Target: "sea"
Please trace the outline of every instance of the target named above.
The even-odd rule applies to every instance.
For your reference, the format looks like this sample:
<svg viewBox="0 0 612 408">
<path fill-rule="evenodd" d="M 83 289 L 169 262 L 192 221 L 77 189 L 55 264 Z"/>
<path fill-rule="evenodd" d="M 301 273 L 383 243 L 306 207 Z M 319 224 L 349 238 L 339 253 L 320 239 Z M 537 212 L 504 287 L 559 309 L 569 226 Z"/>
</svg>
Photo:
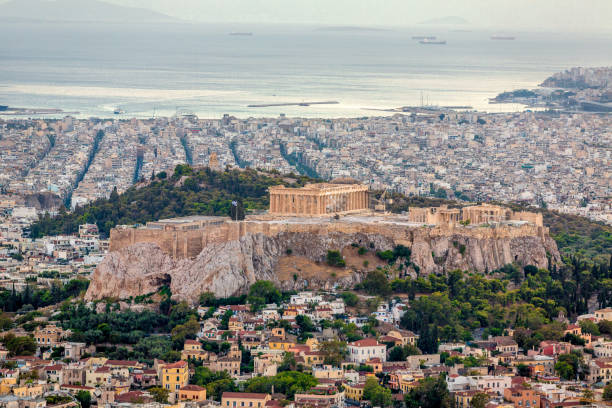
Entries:
<svg viewBox="0 0 612 408">
<path fill-rule="evenodd" d="M 380 29 L 276 25 L 225 25 L 188 23 L 128 24 L 12 22 L 3 21 L 0 28 L 0 105 L 24 108 L 54 108 L 64 110 L 60 115 L 27 115 L 31 117 L 60 117 L 68 113 L 78 117 L 99 117 L 144 118 L 194 113 L 201 118 L 218 118 L 227 113 L 240 118 L 288 116 L 333 118 L 390 115 L 386 110 L 406 106 L 436 105 L 443 106 L 470 106 L 475 110 L 491 112 L 522 111 L 525 106 L 513 104 L 489 104 L 489 99 L 504 91 L 535 87 L 553 73 L 577 66 L 612 66 L 612 35 L 539 32 L 505 32 L 427 27 Z M 247 107 L 253 104 L 305 103 L 334 100 L 338 104 L 299 106 Z M 435 36 L 447 44 L 420 44 L 413 36 Z M 491 40 L 491 35 L 515 35 L 515 40 Z M 114 115 L 116 108 L 124 113 Z M 249 35 L 229 35 L 238 32 Z"/>
</svg>

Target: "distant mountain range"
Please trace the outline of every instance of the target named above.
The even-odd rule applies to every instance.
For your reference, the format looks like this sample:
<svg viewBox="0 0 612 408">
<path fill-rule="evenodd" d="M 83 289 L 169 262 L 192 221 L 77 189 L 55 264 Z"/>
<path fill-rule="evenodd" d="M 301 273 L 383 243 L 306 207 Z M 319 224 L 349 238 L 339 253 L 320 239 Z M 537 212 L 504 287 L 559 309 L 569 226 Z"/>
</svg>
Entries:
<svg viewBox="0 0 612 408">
<path fill-rule="evenodd" d="M 455 16 L 444 16 L 446 17 L 434 18 L 418 23 L 424 25 L 465 25 L 469 24 L 469 21 L 461 17 Z"/>
<path fill-rule="evenodd" d="M 146 9 L 120 6 L 96 0 L 12 0 L 0 4 L 0 19 L 5 20 L 26 21 L 77 22 L 135 23 L 133 22 L 165 22 L 182 21 L 169 16 Z"/>
</svg>

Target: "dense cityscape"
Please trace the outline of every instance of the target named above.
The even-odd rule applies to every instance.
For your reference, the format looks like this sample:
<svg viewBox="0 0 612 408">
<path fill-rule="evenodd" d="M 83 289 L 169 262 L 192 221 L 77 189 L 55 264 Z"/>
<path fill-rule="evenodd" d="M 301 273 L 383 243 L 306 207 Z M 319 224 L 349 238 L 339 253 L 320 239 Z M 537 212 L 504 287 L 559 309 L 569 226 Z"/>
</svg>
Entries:
<svg viewBox="0 0 612 408">
<path fill-rule="evenodd" d="M 398 114 L 390 117 L 320 120 L 281 117 L 242 119 L 227 116 L 221 119 L 205 120 L 190 116 L 144 120 L 80 120 L 69 117 L 59 120 L 5 120 L 0 129 L 2 178 L 0 182 L 5 193 L 27 194 L 50 191 L 68 202 L 71 208 L 108 195 L 115 186 L 120 193 L 139 180 L 162 171 L 171 172 L 177 164 L 186 162 L 195 166 L 207 166 L 213 152 L 221 168 L 228 166 L 249 167 L 330 179 L 348 177 L 362 181 L 375 189 L 387 189 L 408 195 L 433 196 L 470 201 L 524 202 L 611 223 L 612 153 L 609 147 L 612 142 L 610 115 L 580 113 L 551 115 L 540 113 L 483 114 L 435 111 L 430 114 Z"/>
<path fill-rule="evenodd" d="M 240 0 L 0 0 L 0 185 L 0 408 L 612 408 L 612 68 L 610 59 L 612 10 L 609 0 L 465 1 L 385 2 Z"/>
</svg>

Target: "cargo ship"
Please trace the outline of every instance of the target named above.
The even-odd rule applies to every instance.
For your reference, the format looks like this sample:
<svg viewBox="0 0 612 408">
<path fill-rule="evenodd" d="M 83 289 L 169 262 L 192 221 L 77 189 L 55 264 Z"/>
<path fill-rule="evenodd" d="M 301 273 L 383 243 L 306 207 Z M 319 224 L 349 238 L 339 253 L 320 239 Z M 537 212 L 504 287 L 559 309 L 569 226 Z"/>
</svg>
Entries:
<svg viewBox="0 0 612 408">
<path fill-rule="evenodd" d="M 494 35 L 489 38 L 492 40 L 515 40 L 515 38 L 516 37 L 512 36 Z"/>
<path fill-rule="evenodd" d="M 232 36 L 251 36 L 254 34 L 251 32 L 232 32 L 228 34 Z"/>
<path fill-rule="evenodd" d="M 113 112 L 115 115 L 124 114 L 125 112 L 125 111 L 119 108 L 115 108 Z"/>
<path fill-rule="evenodd" d="M 436 40 L 437 37 L 435 36 L 414 36 L 413 35 L 412 40 Z"/>
<path fill-rule="evenodd" d="M 433 45 L 445 45 L 447 41 L 443 40 L 428 40 L 427 39 L 419 41 L 420 44 Z"/>
</svg>

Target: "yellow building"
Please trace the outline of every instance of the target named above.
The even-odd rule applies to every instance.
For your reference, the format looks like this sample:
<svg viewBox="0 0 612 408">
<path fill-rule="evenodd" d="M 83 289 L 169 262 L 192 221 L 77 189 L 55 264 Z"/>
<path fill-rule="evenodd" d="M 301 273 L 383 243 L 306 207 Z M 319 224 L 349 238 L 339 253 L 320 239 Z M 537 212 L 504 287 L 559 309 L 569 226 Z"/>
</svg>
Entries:
<svg viewBox="0 0 612 408">
<path fill-rule="evenodd" d="M 206 388 L 191 384 L 189 384 L 180 388 L 179 393 L 179 401 L 202 401 L 206 400 Z"/>
<path fill-rule="evenodd" d="M 271 399 L 271 394 L 256 393 L 228 392 L 224 392 L 222 395 L 221 408 L 262 408 L 267 404 L 265 403 Z"/>
<path fill-rule="evenodd" d="M 361 401 L 363 397 L 364 388 L 365 384 L 361 383 L 362 384 L 357 384 L 351 385 L 347 384 L 343 384 L 346 398 L 357 401 Z"/>
<path fill-rule="evenodd" d="M 167 364 L 162 367 L 162 387 L 172 392 L 178 392 L 180 388 L 186 386 L 188 383 L 189 378 L 188 365 L 186 361 L 181 360 L 175 363 Z"/>
<path fill-rule="evenodd" d="M 191 359 L 196 360 L 203 361 L 208 359 L 208 352 L 202 349 L 202 345 L 199 341 L 195 340 L 186 340 L 184 344 L 184 348 L 181 353 L 181 360 L 187 360 Z"/>
<path fill-rule="evenodd" d="M 244 325 L 242 321 L 241 321 L 236 317 L 231 317 L 229 320 L 228 325 L 228 329 L 229 331 L 233 331 L 235 332 L 244 330 Z"/>
<path fill-rule="evenodd" d="M 310 367 L 323 364 L 324 360 L 324 354 L 320 352 L 312 351 L 308 351 L 310 352 L 304 352 L 300 354 L 302 358 L 303 356 L 305 366 Z"/>
<path fill-rule="evenodd" d="M 13 386 L 17 385 L 17 377 L 7 377 L 3 378 L 0 378 L 0 395 L 6 395 L 10 393 Z"/>
<path fill-rule="evenodd" d="M 401 341 L 402 345 L 416 345 L 419 338 L 419 336 L 412 332 L 407 330 L 402 330 L 396 329 L 398 330 L 392 330 L 387 333 L 387 337 L 388 336 L 395 338 Z"/>
<path fill-rule="evenodd" d="M 454 397 L 455 395 L 455 406 L 458 408 L 470 408 L 471 406 L 471 401 L 475 394 L 479 393 L 481 391 L 475 390 L 469 390 L 465 391 L 461 391 L 455 392 Z"/>
<path fill-rule="evenodd" d="M 37 385 L 31 384 L 17 387 L 13 387 L 13 394 L 20 398 L 34 398 L 41 397 L 44 392 L 43 386 L 39 384 Z"/>
<path fill-rule="evenodd" d="M 277 327 L 272 329 L 272 337 L 276 337 L 281 339 L 284 340 L 286 336 L 285 329 L 281 327 Z"/>
<path fill-rule="evenodd" d="M 102 385 L 106 385 L 110 384 L 110 380 L 112 373 L 110 367 L 102 366 L 104 367 L 92 368 L 86 370 L 86 374 L 85 385 L 90 387 L 94 387 Z"/>
<path fill-rule="evenodd" d="M 308 339 L 307 339 L 305 343 L 309 348 L 310 346 L 311 351 L 317 351 L 319 347 L 319 343 L 317 339 L 313 337 Z"/>
<path fill-rule="evenodd" d="M 277 338 L 271 338 L 269 342 L 269 348 L 273 350 L 280 350 L 287 351 L 291 348 L 295 346 L 295 343 L 294 343 L 290 341 Z"/>
</svg>

